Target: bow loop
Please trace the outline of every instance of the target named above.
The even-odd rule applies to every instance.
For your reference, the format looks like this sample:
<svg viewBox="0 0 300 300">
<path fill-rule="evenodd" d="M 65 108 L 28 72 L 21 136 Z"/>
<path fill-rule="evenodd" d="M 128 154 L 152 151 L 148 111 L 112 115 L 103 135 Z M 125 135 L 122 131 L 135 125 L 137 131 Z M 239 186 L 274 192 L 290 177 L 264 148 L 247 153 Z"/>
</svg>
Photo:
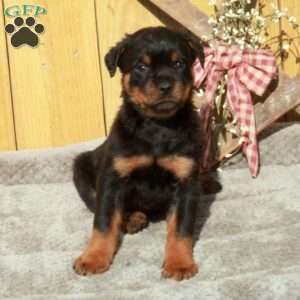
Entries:
<svg viewBox="0 0 300 300">
<path fill-rule="evenodd" d="M 224 46 L 220 46 L 217 50 L 215 54 L 214 62 L 219 70 L 223 70 L 222 71 L 231 69 L 240 65 L 243 59 L 242 52 L 239 47 L 233 46 L 230 48 Z"/>
<path fill-rule="evenodd" d="M 255 67 L 256 66 L 248 65 L 244 63 L 237 70 L 237 76 L 240 82 L 247 87 L 248 90 L 254 93 L 259 96 L 262 96 L 265 91 L 270 83 L 272 79 L 272 77 L 267 73 L 263 70 Z"/>
</svg>

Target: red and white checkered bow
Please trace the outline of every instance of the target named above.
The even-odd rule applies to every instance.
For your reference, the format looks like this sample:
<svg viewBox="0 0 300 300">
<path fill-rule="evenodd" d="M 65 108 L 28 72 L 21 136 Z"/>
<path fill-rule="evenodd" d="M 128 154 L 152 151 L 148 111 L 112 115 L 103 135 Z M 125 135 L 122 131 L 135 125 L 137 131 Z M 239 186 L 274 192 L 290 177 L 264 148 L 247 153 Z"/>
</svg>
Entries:
<svg viewBox="0 0 300 300">
<path fill-rule="evenodd" d="M 227 46 L 219 45 L 216 49 L 208 48 L 204 48 L 205 58 L 205 65 L 203 69 L 199 60 L 196 60 L 194 64 L 194 84 L 198 89 L 206 77 L 206 87 L 205 92 L 207 100 L 212 103 L 218 84 L 225 70 L 228 74 L 227 85 L 227 92 L 226 99 L 240 126 L 243 137 L 243 150 L 247 158 L 249 166 L 252 176 L 256 176 L 258 172 L 259 158 L 255 125 L 254 110 L 250 91 L 261 96 L 265 91 L 267 87 L 276 74 L 277 70 L 275 58 L 270 51 L 262 50 L 242 50 L 237 46 Z"/>
</svg>

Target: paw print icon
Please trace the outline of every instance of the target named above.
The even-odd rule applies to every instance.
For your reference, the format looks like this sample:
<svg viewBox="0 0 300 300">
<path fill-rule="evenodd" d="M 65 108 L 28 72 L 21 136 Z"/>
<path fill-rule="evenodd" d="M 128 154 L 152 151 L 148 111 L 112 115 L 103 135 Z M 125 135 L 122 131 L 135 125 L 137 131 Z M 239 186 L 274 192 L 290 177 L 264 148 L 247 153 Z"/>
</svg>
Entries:
<svg viewBox="0 0 300 300">
<path fill-rule="evenodd" d="M 11 34 L 11 42 L 12 46 L 17 47 L 22 46 L 20 45 L 26 44 L 29 46 L 34 47 L 38 45 L 39 41 L 39 35 L 45 31 L 44 26 L 41 24 L 36 24 L 36 20 L 32 17 L 28 17 L 25 21 L 22 17 L 18 17 L 14 19 L 14 24 L 7 24 L 5 27 L 5 31 L 9 34 Z"/>
</svg>

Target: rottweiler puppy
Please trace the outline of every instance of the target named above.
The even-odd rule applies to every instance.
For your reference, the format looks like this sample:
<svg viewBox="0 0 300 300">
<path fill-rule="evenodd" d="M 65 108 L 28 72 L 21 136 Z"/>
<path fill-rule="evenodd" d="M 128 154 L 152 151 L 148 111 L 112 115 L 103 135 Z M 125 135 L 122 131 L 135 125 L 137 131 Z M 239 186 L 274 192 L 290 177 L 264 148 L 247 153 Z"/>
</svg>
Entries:
<svg viewBox="0 0 300 300">
<path fill-rule="evenodd" d="M 202 157 L 203 135 L 199 118 L 191 101 L 193 82 L 192 66 L 197 56 L 202 63 L 204 59 L 202 45 L 186 34 L 162 27 L 152 27 L 142 29 L 126 37 L 108 52 L 104 60 L 112 77 L 119 67 L 122 74 L 122 94 L 123 102 L 107 139 L 102 145 L 93 151 L 83 153 L 74 160 L 74 182 L 79 194 L 87 206 L 94 214 L 93 231 L 87 247 L 80 257 L 75 260 L 74 269 L 79 274 L 84 275 L 104 272 L 108 270 L 118 247 L 122 232 L 134 233 L 147 226 L 148 220 L 158 215 L 165 216 L 167 223 L 167 237 L 162 274 L 163 277 L 179 280 L 190 278 L 198 272 L 198 268 L 193 258 L 193 238 L 197 208 L 202 192 L 202 183 L 199 170 Z"/>
</svg>

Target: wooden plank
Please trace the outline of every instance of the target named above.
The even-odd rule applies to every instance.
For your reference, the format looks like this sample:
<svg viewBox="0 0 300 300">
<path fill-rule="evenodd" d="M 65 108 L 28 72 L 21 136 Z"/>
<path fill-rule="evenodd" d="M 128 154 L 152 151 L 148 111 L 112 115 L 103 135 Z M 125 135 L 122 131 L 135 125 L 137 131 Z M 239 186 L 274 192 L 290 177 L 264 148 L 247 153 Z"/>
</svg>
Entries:
<svg viewBox="0 0 300 300">
<path fill-rule="evenodd" d="M 196 6 L 199 10 L 203 12 L 207 15 L 209 15 L 209 16 L 213 14 L 213 10 L 212 5 L 211 7 L 208 3 L 208 1 L 198 0 L 190 0 L 191 3 Z"/>
<path fill-rule="evenodd" d="M 288 14 L 297 18 L 297 21 L 299 24 L 300 20 L 300 13 L 299 0 L 282 0 L 281 3 L 282 8 L 287 8 L 288 10 Z M 296 58 L 292 55 L 290 53 L 289 57 L 284 64 L 285 70 L 289 75 L 293 77 L 297 75 L 300 75 L 300 63 L 296 64 Z M 295 121 L 295 120 L 299 121 L 300 119 L 300 106 L 299 106 L 294 110 L 290 111 L 286 116 L 286 121 Z M 289 21 L 285 19 L 282 23 L 283 24 L 283 28 L 287 33 L 290 37 L 294 37 L 298 34 L 297 33 L 296 31 L 292 29 L 291 25 L 287 22 Z M 294 39 L 295 46 L 293 47 L 294 51 L 298 52 L 299 57 L 300 55 L 300 40 L 299 38 L 295 40 Z"/>
<path fill-rule="evenodd" d="M 209 6 L 205 5 L 199 1 L 193 1 L 179 0 L 175 1 L 171 0 L 151 0 L 151 2 L 174 19 L 181 24 L 186 28 L 197 36 L 200 37 L 204 35 L 211 31 L 211 26 L 207 22 L 208 18 L 205 13 L 197 9 L 197 7 L 201 9 L 203 8 L 209 11 Z"/>
<path fill-rule="evenodd" d="M 15 150 L 16 148 L 14 128 L 13 119 L 13 115 L 11 93 L 10 89 L 9 72 L 8 62 L 7 49 L 4 29 L 4 21 L 3 14 L 1 14 L 0 19 L 0 28 L 3 28 L 0 32 L 0 88 L 1 92 L 0 105 L 0 151 L 5 150 Z M 0 10 L 3 11 L 2 3 L 0 0 Z"/>
<path fill-rule="evenodd" d="M 25 4 L 30 5 L 38 4 L 47 9 L 47 15 L 41 15 L 36 18 L 37 22 L 43 24 L 46 31 L 40 35 L 40 44 L 35 49 L 23 44 L 18 48 L 11 47 L 8 37 L 13 99 L 17 140 L 19 149 L 59 146 L 91 139 L 105 135 L 105 131 L 101 85 L 101 79 L 98 52 L 94 0 L 80 0 L 76 1 L 68 0 L 61 1 L 57 0 L 50 1 L 42 0 L 28 0 Z M 23 1 L 5 0 L 5 7 L 24 3 Z M 6 16 L 6 23 L 11 23 L 14 19 Z"/>
<path fill-rule="evenodd" d="M 281 3 L 282 9 L 287 9 L 290 16 L 295 16 L 299 24 L 300 20 L 300 13 L 299 0 L 281 0 Z M 293 77 L 297 75 L 300 75 L 300 64 L 296 64 L 296 60 L 294 56 L 290 54 L 284 65 L 285 66 L 285 70 L 289 75 Z M 284 19 L 282 23 L 283 30 L 291 37 L 295 37 L 298 33 L 296 31 L 292 29 L 291 25 L 288 22 L 288 20 Z M 294 40 L 294 41 L 300 56 L 300 39 L 299 39 Z"/>
</svg>

